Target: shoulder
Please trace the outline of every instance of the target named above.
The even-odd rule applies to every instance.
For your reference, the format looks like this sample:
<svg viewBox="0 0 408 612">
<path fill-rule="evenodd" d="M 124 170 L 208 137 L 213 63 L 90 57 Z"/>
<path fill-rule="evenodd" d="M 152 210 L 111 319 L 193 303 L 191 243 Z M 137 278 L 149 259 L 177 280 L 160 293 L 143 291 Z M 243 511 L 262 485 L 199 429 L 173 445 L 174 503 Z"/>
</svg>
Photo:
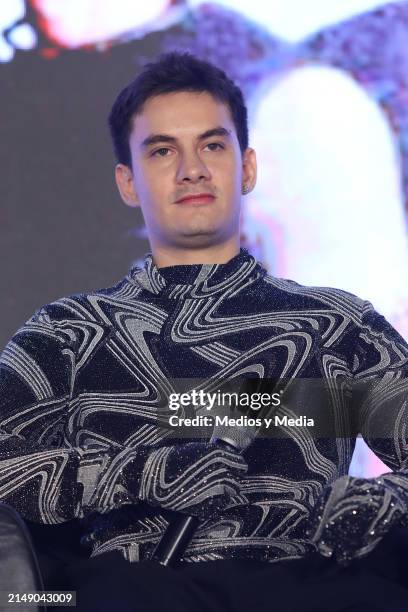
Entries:
<svg viewBox="0 0 408 612">
<path fill-rule="evenodd" d="M 329 286 L 321 286 L 303 285 L 296 281 L 290 279 L 278 278 L 268 274 L 263 279 L 266 284 L 274 288 L 275 292 L 278 292 L 288 305 L 304 310 L 313 309 L 323 309 L 327 311 L 332 311 L 349 317 L 356 323 L 361 323 L 364 314 L 372 310 L 373 306 L 370 302 L 350 292 L 343 289 Z"/>
<path fill-rule="evenodd" d="M 127 276 L 113 285 L 108 287 L 95 289 L 88 292 L 79 292 L 60 297 L 51 302 L 42 305 L 37 309 L 29 320 L 38 321 L 51 325 L 68 320 L 87 321 L 98 321 L 99 325 L 103 319 L 103 311 L 106 305 L 113 307 L 133 303 L 140 290 L 129 282 Z"/>
</svg>

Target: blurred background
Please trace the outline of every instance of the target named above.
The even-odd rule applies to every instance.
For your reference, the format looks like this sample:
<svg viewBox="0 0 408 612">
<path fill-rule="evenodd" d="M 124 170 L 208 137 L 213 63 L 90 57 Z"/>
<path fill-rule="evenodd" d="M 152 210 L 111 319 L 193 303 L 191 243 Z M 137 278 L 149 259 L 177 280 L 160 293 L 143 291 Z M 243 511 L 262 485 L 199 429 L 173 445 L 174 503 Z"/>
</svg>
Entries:
<svg viewBox="0 0 408 612">
<path fill-rule="evenodd" d="M 408 3 L 367 0 L 227 0 L 216 2 L 177 0 L 151 0 L 141 3 L 130 0 L 8 0 L 0 3 L 0 224 L 1 310 L 0 349 L 37 308 L 60 297 L 113 285 L 126 275 L 131 265 L 141 263 L 149 247 L 140 210 L 123 205 L 114 180 L 114 159 L 106 119 L 118 92 L 163 51 L 188 50 L 224 69 L 243 90 L 249 110 L 250 145 L 258 152 L 259 176 L 255 190 L 242 201 L 242 242 L 273 275 L 305 284 L 338 287 L 369 301 L 408 339 Z M 389 471 L 359 438 L 349 473 L 367 477 Z"/>
</svg>

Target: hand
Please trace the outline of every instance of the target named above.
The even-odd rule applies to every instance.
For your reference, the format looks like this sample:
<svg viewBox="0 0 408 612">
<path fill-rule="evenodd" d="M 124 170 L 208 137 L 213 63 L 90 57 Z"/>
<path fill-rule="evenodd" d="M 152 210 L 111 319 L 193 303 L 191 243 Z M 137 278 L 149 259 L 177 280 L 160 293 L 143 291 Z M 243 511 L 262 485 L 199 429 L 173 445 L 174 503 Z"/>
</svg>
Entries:
<svg viewBox="0 0 408 612">
<path fill-rule="evenodd" d="M 348 476 L 343 476 L 324 489 L 312 511 L 309 521 L 308 535 L 317 546 L 319 553 L 326 557 L 332 557 L 342 566 L 348 565 L 351 561 L 365 556 L 373 549 L 393 525 L 408 526 L 407 509 L 403 498 L 387 484 L 383 477 L 367 479 Z"/>
<path fill-rule="evenodd" d="M 213 443 L 193 442 L 161 447 L 150 451 L 144 466 L 140 483 L 139 498 L 153 505 L 181 512 L 205 520 L 214 518 L 225 509 L 237 504 L 248 503 L 247 498 L 240 493 L 240 482 L 249 467 L 238 452 Z"/>
</svg>

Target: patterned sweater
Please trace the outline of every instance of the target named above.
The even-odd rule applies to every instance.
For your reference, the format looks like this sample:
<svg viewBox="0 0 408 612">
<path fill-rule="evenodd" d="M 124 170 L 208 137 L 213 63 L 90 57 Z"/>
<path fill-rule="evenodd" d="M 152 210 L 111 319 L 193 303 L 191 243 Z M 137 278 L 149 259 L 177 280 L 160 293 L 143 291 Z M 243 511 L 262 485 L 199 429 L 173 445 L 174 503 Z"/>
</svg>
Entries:
<svg viewBox="0 0 408 612">
<path fill-rule="evenodd" d="M 368 445 L 395 473 L 400 489 L 405 487 L 408 452 L 405 427 L 407 417 L 408 345 L 370 303 L 342 290 L 324 287 L 310 287 L 273 276 L 243 247 L 238 254 L 225 264 L 178 265 L 157 269 L 150 252 L 145 255 L 143 267 L 133 266 L 126 277 L 112 287 L 61 298 L 40 308 L 11 338 L 0 357 L 0 499 L 16 508 L 28 521 L 52 525 L 76 519 L 83 528 L 82 542 L 92 556 L 117 548 L 129 562 L 146 560 L 171 519 L 169 512 L 140 501 L 124 485 L 122 469 L 130 452 L 172 443 L 172 435 L 157 426 L 156 411 L 162 399 L 163 381 L 182 378 L 215 379 L 260 369 L 265 377 L 334 379 L 340 389 L 355 381 L 367 382 L 367 391 L 357 404 L 350 402 L 347 394 L 334 393 L 330 415 L 340 432 L 338 437 L 318 439 L 305 428 L 295 428 L 280 438 L 257 438 L 243 453 L 249 467 L 241 489 L 249 503 L 232 506 L 215 519 L 201 524 L 181 560 L 194 562 L 238 558 L 273 561 L 300 558 L 315 548 L 304 532 L 307 519 L 323 488 L 348 472 L 356 439 L 340 433 L 345 421 L 354 420 Z M 308 399 L 304 396 L 302 414 L 309 413 Z M 386 391 L 393 388 L 392 402 Z M 282 414 L 292 414 L 281 405 Z M 382 435 L 375 433 L 380 423 Z"/>
</svg>

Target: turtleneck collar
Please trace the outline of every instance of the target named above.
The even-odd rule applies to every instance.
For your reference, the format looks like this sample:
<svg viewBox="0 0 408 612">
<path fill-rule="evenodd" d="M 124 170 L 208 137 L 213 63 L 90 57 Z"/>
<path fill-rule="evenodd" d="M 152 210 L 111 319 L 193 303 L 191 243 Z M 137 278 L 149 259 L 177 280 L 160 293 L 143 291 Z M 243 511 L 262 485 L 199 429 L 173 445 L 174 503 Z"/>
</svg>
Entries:
<svg viewBox="0 0 408 612">
<path fill-rule="evenodd" d="M 158 268 L 153 261 L 152 253 L 148 252 L 144 258 L 143 267 L 134 266 L 129 270 L 128 280 L 141 286 L 146 290 L 157 296 L 178 299 L 185 297 L 192 298 L 199 298 L 210 297 L 221 292 L 227 292 L 229 296 L 267 274 L 266 270 L 245 247 L 241 247 L 240 252 L 227 262 L 220 264 L 184 264 L 168 266 L 163 268 Z"/>
</svg>

